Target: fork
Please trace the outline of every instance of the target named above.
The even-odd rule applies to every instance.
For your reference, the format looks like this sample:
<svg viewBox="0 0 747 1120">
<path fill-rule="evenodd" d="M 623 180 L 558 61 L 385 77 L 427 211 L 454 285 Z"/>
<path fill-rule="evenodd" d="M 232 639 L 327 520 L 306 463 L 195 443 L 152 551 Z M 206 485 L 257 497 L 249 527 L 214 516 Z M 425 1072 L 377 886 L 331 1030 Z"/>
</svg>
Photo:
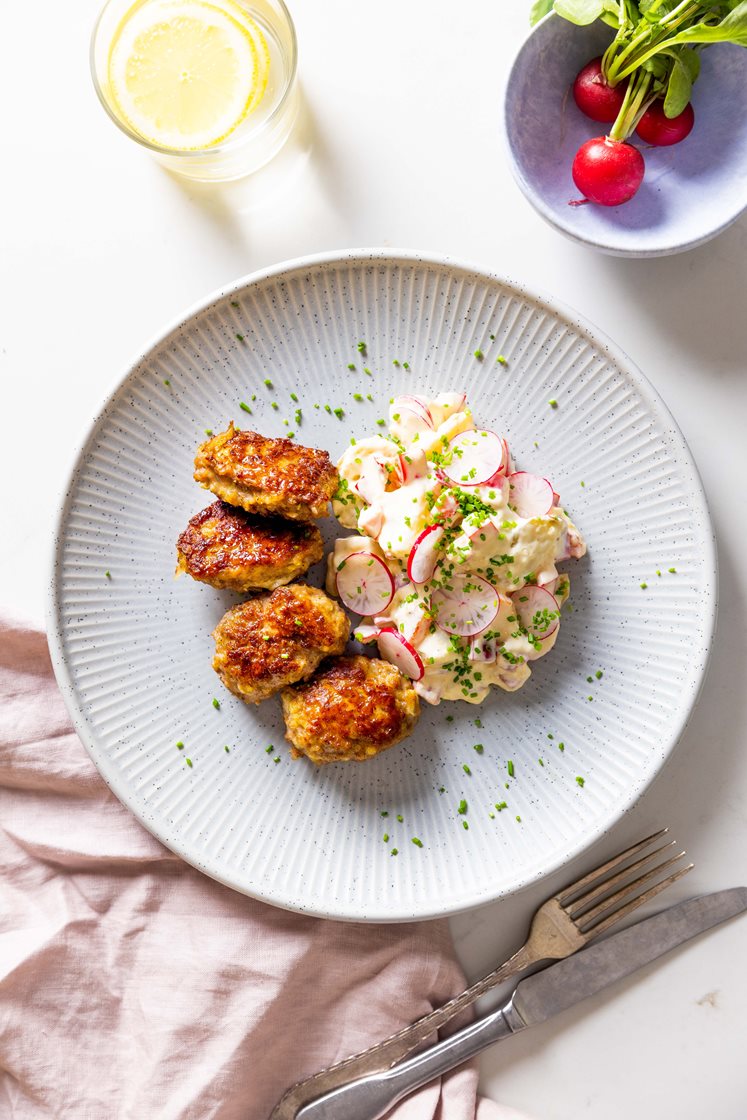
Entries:
<svg viewBox="0 0 747 1120">
<path fill-rule="evenodd" d="M 659 881 L 654 880 L 684 857 L 685 850 L 661 859 L 647 870 L 643 868 L 669 853 L 676 842 L 670 841 L 635 859 L 642 852 L 666 836 L 668 829 L 664 828 L 629 847 L 544 902 L 534 914 L 526 943 L 504 963 L 455 997 L 379 1043 L 330 1067 L 291 1087 L 284 1095 L 271 1113 L 269 1120 L 293 1120 L 303 1105 L 353 1079 L 388 1069 L 427 1041 L 429 1037 L 492 988 L 543 960 L 560 960 L 576 952 L 679 879 L 693 867 L 692 863 L 680 867 Z M 640 875 L 628 882 L 640 870 Z"/>
</svg>

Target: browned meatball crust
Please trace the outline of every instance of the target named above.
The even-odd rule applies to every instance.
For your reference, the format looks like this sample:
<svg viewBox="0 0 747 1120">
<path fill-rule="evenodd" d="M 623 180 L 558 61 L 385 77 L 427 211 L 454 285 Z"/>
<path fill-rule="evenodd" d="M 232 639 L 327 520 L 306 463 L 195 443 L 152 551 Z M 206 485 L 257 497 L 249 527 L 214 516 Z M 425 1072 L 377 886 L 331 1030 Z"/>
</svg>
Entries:
<svg viewBox="0 0 747 1120">
<path fill-rule="evenodd" d="M 317 764 L 352 760 L 363 761 L 393 746 L 410 734 L 419 716 L 419 700 L 411 682 L 392 665 L 382 660 L 360 656 L 335 658 L 326 664 L 308 681 L 283 690 L 281 699 L 286 726 L 286 738 L 291 742 L 293 758 L 304 755 Z"/>
<path fill-rule="evenodd" d="M 322 590 L 302 584 L 295 584 L 272 591 L 231 608 L 220 621 L 213 634 L 217 646 L 212 665 L 227 688 L 248 703 L 259 703 L 287 685 L 303 680 L 312 674 L 324 657 L 343 652 L 349 634 L 350 624 L 346 614 Z"/>
<path fill-rule="evenodd" d="M 287 521 L 279 518 L 261 518 L 217 500 L 210 506 L 193 516 L 177 541 L 177 572 L 187 572 L 192 578 L 219 588 L 246 591 L 277 588 L 302 575 L 323 556 L 323 544 L 319 529 L 311 523 Z"/>
<path fill-rule="evenodd" d="M 312 520 L 326 515 L 329 501 L 337 489 L 339 476 L 326 451 L 305 447 L 285 438 L 270 439 L 252 431 L 235 429 L 232 422 L 226 431 L 209 439 L 199 447 L 195 460 L 195 480 L 225 501 L 253 513 L 282 516 L 294 520 Z"/>
</svg>

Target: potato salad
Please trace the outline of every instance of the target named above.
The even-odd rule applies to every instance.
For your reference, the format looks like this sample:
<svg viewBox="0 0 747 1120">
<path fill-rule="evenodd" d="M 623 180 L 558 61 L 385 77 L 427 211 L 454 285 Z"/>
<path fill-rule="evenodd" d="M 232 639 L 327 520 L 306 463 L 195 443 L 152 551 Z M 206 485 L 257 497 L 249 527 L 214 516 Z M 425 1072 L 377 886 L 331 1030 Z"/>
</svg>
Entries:
<svg viewBox="0 0 747 1120">
<path fill-rule="evenodd" d="M 336 518 L 355 534 L 337 540 L 328 560 L 327 590 L 362 618 L 353 635 L 362 643 L 377 643 L 380 657 L 393 663 L 412 681 L 421 698 L 435 705 L 444 700 L 484 701 L 492 685 L 511 692 L 521 687 L 531 675 L 530 664 L 550 651 L 557 640 L 562 606 L 569 594 L 569 576 L 557 572 L 557 562 L 586 554 L 585 542 L 560 505 L 560 498 L 547 478 L 515 469 L 506 439 L 494 432 L 476 427 L 464 393 L 442 393 L 431 399 L 416 395 L 396 397 L 391 404 L 388 432 L 354 441 L 339 460 L 340 486 L 332 502 Z"/>
</svg>

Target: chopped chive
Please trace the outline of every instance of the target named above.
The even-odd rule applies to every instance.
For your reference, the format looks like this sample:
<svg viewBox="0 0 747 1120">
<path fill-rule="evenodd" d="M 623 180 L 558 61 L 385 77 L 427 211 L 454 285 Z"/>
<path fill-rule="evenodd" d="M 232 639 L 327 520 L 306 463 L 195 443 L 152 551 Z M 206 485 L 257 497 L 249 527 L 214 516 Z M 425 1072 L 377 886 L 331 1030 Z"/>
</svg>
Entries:
<svg viewBox="0 0 747 1120">
<path fill-rule="evenodd" d="M 400 814 L 399 813 L 396 817 L 397 821 L 401 823 L 402 823 L 404 819 L 402 815 Z"/>
<path fill-rule="evenodd" d="M 214 433 L 212 429 L 208 428 L 206 428 L 205 430 L 204 428 L 204 433 L 209 436 L 213 436 Z"/>
<path fill-rule="evenodd" d="M 177 741 L 176 745 L 177 749 L 181 750 L 184 749 L 184 745 L 183 741 L 179 740 L 181 741 Z"/>
<path fill-rule="evenodd" d="M 365 341 L 359 341 L 357 345 L 357 349 L 360 354 L 365 354 L 366 350 L 366 345 Z"/>
<path fill-rule="evenodd" d="M 413 837 L 412 839 L 412 843 L 416 846 L 420 848 L 423 848 L 423 842 L 417 837 Z"/>
<path fill-rule="evenodd" d="M 465 830 L 469 830 L 469 825 L 468 821 L 464 820 L 463 819 L 462 824 L 462 825 Z"/>
<path fill-rule="evenodd" d="M 484 358 L 484 354 L 481 349 L 477 348 L 474 352 L 474 356 L 478 361 L 482 361 Z"/>
<path fill-rule="evenodd" d="M 495 804 L 495 807 L 498 812 L 502 811 L 508 808 L 507 802 L 503 801 Z"/>
<path fill-rule="evenodd" d="M 462 815 L 466 814 L 468 806 L 466 799 L 461 799 L 458 806 L 458 813 Z"/>
<path fill-rule="evenodd" d="M 265 378 L 264 381 L 264 385 L 269 388 L 273 388 L 273 384 L 270 378 Z"/>
<path fill-rule="evenodd" d="M 112 578 L 110 570 L 107 569 L 104 574 L 106 579 L 111 580 Z"/>
<path fill-rule="evenodd" d="M 580 776 L 576 776 L 575 780 L 577 784 L 582 788 L 585 784 L 585 780 L 584 778 Z"/>
<path fill-rule="evenodd" d="M 230 753 L 230 747 L 226 745 L 225 747 L 224 745 L 224 750 L 226 753 Z"/>
<path fill-rule="evenodd" d="M 442 794 L 446 792 L 446 788 L 442 786 L 441 785 L 438 789 L 439 794 Z"/>
<path fill-rule="evenodd" d="M 550 407 L 554 409 L 558 409 L 558 403 L 556 399 L 553 398 L 548 401 Z"/>
<path fill-rule="evenodd" d="M 341 421 L 344 415 L 344 410 L 340 407 L 338 407 L 333 410 L 335 416 Z"/>
<path fill-rule="evenodd" d="M 376 422 L 378 426 L 382 427 L 386 425 L 386 420 L 381 418 L 376 420 Z"/>
<path fill-rule="evenodd" d="M 548 732 L 547 737 L 549 740 L 553 740 L 554 738 L 554 737 L 553 733 L 549 733 Z"/>
<path fill-rule="evenodd" d="M 593 702 L 593 697 L 594 696 L 590 695 L 586 697 L 589 702 Z"/>
<path fill-rule="evenodd" d="M 602 679 L 603 675 L 603 673 L 601 670 L 597 670 L 595 674 L 596 679 L 598 680 Z"/>
<path fill-rule="evenodd" d="M 355 363 L 351 362 L 347 364 L 347 368 L 353 372 L 356 368 Z"/>
<path fill-rule="evenodd" d="M 515 818 L 517 822 L 521 823 L 521 816 L 517 814 Z"/>
<path fill-rule="evenodd" d="M 642 589 L 647 589 L 647 585 L 648 586 L 646 582 L 641 582 L 640 587 Z"/>
<path fill-rule="evenodd" d="M 564 752 L 565 748 L 564 742 L 560 742 L 558 745 L 558 749 L 562 752 Z"/>
<path fill-rule="evenodd" d="M 406 361 L 402 363 L 402 367 L 406 370 L 409 371 L 410 367 L 409 363 Z"/>
<path fill-rule="evenodd" d="M 236 301 L 230 301 L 230 305 L 235 308 L 237 308 L 239 307 L 239 303 Z"/>
<path fill-rule="evenodd" d="M 388 833 L 384 833 L 382 839 L 385 843 L 389 841 L 389 835 Z"/>
<path fill-rule="evenodd" d="M 676 570 L 677 571 L 675 567 L 670 567 L 667 571 L 671 574 L 676 574 Z"/>
<path fill-rule="evenodd" d="M 170 386 L 171 382 L 170 383 L 170 379 L 166 378 L 164 379 L 163 380 L 163 384 L 166 386 Z"/>
<path fill-rule="evenodd" d="M 469 776 L 473 775 L 470 768 L 467 763 L 463 764 L 463 771 Z"/>
<path fill-rule="evenodd" d="M 212 700 L 212 704 L 213 706 L 216 710 L 220 710 L 221 705 L 217 698 L 213 698 Z"/>
<path fill-rule="evenodd" d="M 478 754 L 482 754 L 484 750 L 483 744 L 476 744 L 472 747 Z"/>
<path fill-rule="evenodd" d="M 250 406 L 243 401 L 241 401 L 239 405 L 240 409 L 252 415 L 252 411 Z"/>
<path fill-rule="evenodd" d="M 236 332 L 236 336 L 235 334 L 236 339 L 242 342 L 244 341 L 245 337 L 243 334 Z"/>
<path fill-rule="evenodd" d="M 538 758 L 538 762 L 541 767 L 544 767 L 544 762 L 542 758 L 540 758 L 542 757 Z"/>
<path fill-rule="evenodd" d="M 275 757 L 274 759 L 273 757 L 273 762 L 276 764 L 280 763 L 281 760 L 280 757 Z"/>
<path fill-rule="evenodd" d="M 274 749 L 274 745 L 270 744 L 265 750 L 265 753 L 269 754 L 273 752 L 275 748 Z"/>
<path fill-rule="evenodd" d="M 661 577 L 662 574 L 660 570 L 657 569 L 655 573 L 657 577 Z"/>
<path fill-rule="evenodd" d="M 393 848 L 391 851 L 390 855 L 393 856 L 397 856 L 398 854 L 398 850 L 397 848 Z"/>
<path fill-rule="evenodd" d="M 507 765 L 507 770 L 509 777 L 514 777 L 515 771 L 514 764 L 512 760 L 508 760 Z"/>
<path fill-rule="evenodd" d="M 191 759 L 192 758 L 187 757 L 185 759 L 186 764 L 192 769 L 193 763 Z"/>
<path fill-rule="evenodd" d="M 380 814 L 381 817 L 388 817 L 389 815 L 388 811 L 381 811 Z"/>
<path fill-rule="evenodd" d="M 364 373 L 369 376 L 373 376 L 372 372 L 369 367 L 364 367 L 363 370 Z"/>
<path fill-rule="evenodd" d="M 593 679 L 591 676 L 587 676 L 586 681 L 587 679 L 587 683 L 593 683 Z"/>
<path fill-rule="evenodd" d="M 354 393 L 353 395 L 353 399 L 358 402 L 362 402 L 364 399 L 363 395 L 359 393 Z"/>
<path fill-rule="evenodd" d="M 502 354 L 497 357 L 496 362 L 498 364 L 505 365 L 503 366 L 507 365 L 507 360 Z"/>
<path fill-rule="evenodd" d="M 290 393 L 290 398 L 293 402 L 298 403 L 299 399 L 297 395 L 293 392 Z"/>
<path fill-rule="evenodd" d="M 395 367 L 399 368 L 400 364 L 400 362 L 396 359 L 394 359 L 392 363 Z"/>
</svg>

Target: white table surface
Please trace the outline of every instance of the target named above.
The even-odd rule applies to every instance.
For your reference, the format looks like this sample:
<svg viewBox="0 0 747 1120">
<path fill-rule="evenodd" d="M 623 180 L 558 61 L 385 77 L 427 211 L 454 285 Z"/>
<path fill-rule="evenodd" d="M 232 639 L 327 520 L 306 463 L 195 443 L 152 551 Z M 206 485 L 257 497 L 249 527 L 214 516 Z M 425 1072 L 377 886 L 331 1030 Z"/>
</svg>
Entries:
<svg viewBox="0 0 747 1120">
<path fill-rule="evenodd" d="M 126 362 L 163 324 L 210 290 L 272 262 L 332 248 L 387 246 L 432 250 L 469 260 L 561 297 L 617 340 L 659 389 L 685 433 L 705 481 L 720 547 L 721 613 L 710 673 L 687 732 L 661 776 L 611 835 L 565 874 L 507 901 L 464 914 L 453 921 L 459 954 L 474 978 L 519 944 L 528 915 L 544 895 L 618 847 L 666 823 L 691 851 L 697 868 L 667 900 L 747 882 L 747 637 L 747 433 L 747 220 L 713 242 L 680 257 L 645 261 L 610 259 L 568 242 L 542 223 L 514 185 L 501 151 L 496 125 L 501 74 L 525 32 L 529 0 L 473 0 L 465 6 L 438 0 L 381 0 L 373 7 L 335 0 L 295 4 L 306 109 L 305 126 L 284 154 L 252 180 L 216 189 L 172 179 L 112 126 L 94 98 L 86 55 L 97 1 L 7 5 L 3 17 L 4 57 L 0 78 L 4 154 L 0 188 L 0 357 L 3 433 L 2 504 L 5 528 L 0 558 L 2 601 L 42 619 L 48 532 L 62 476 L 91 418 Z M 701 1119 L 742 1120 L 746 1115 L 747 917 L 705 937 L 578 1009 L 504 1044 L 483 1057 L 483 1087 L 495 1098 L 551 1120 Z"/>
</svg>

